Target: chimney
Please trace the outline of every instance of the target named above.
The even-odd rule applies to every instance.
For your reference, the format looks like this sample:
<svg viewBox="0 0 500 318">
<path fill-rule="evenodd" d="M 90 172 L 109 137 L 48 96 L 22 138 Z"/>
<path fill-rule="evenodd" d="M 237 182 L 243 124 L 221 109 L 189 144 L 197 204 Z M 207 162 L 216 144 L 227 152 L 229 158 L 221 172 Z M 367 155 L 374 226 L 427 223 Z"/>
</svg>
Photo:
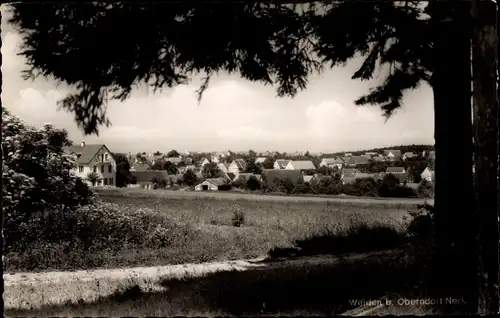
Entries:
<svg viewBox="0 0 500 318">
<path fill-rule="evenodd" d="M 85 143 L 83 140 L 80 145 L 82 147 L 86 146 L 85 145 Z"/>
</svg>

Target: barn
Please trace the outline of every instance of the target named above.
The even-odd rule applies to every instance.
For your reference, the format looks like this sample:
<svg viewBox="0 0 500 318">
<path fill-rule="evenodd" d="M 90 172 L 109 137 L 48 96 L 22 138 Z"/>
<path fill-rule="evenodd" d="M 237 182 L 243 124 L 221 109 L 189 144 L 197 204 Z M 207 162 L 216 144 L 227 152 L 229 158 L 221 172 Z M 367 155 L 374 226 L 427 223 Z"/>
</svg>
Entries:
<svg viewBox="0 0 500 318">
<path fill-rule="evenodd" d="M 208 179 L 207 179 L 201 183 L 195 186 L 195 191 L 214 191 L 225 190 L 229 190 L 231 187 L 228 183 L 224 178 L 210 178 Z"/>
</svg>

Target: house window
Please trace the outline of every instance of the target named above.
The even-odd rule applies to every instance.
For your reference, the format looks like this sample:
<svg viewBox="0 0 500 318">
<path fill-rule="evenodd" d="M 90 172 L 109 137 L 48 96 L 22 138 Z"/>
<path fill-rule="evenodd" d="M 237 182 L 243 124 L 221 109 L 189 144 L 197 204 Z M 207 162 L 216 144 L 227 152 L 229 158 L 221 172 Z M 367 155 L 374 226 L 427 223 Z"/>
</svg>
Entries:
<svg viewBox="0 0 500 318">
<path fill-rule="evenodd" d="M 107 160 L 108 160 L 108 156 L 107 152 L 104 156 L 104 159 Z"/>
<path fill-rule="evenodd" d="M 81 174 L 84 170 L 84 166 L 80 165 L 79 167 L 79 171 Z"/>
<path fill-rule="evenodd" d="M 112 167 L 110 164 L 108 167 L 108 172 L 111 173 L 112 171 Z"/>
<path fill-rule="evenodd" d="M 105 178 L 103 179 L 104 185 L 108 185 L 108 178 Z"/>
<path fill-rule="evenodd" d="M 97 171 L 97 166 L 94 166 L 93 168 L 93 172 L 96 173 Z"/>
<path fill-rule="evenodd" d="M 101 165 L 101 173 L 104 173 L 104 165 Z"/>
<path fill-rule="evenodd" d="M 113 180 L 113 178 L 109 178 L 109 185 L 114 185 Z"/>
</svg>

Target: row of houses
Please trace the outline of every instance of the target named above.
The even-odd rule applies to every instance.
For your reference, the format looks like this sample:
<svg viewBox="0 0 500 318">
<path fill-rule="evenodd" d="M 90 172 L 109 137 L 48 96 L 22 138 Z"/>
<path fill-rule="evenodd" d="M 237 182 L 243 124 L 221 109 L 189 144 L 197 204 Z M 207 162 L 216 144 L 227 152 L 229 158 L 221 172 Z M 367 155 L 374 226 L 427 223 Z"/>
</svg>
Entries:
<svg viewBox="0 0 500 318">
<path fill-rule="evenodd" d="M 207 179 L 198 189 L 211 189 L 235 182 L 248 180 L 253 174 L 246 173 L 247 165 L 245 159 L 235 159 L 230 163 L 217 162 L 222 158 L 229 156 L 229 152 L 216 154 L 211 159 L 203 158 L 199 164 L 193 164 L 192 159 L 187 156 L 170 157 L 158 156 L 151 157 L 151 161 L 147 163 L 128 157 L 132 164 L 130 170 L 137 180 L 137 184 L 131 186 L 151 188 L 153 179 L 166 180 L 167 185 L 178 183 L 187 170 L 193 170 L 198 178 L 202 178 L 202 170 L 205 165 L 211 163 L 216 163 L 221 172 L 219 178 Z M 103 144 L 82 144 L 65 147 L 65 156 L 71 160 L 74 164 L 73 172 L 85 180 L 89 173 L 95 173 L 99 178 L 95 186 L 116 186 L 116 161 L 108 147 Z M 322 159 L 318 167 L 336 167 L 342 171 L 341 177 L 343 181 L 348 183 L 358 178 L 367 177 L 381 178 L 381 174 L 376 175 L 370 174 L 364 174 L 352 167 L 368 164 L 370 159 L 382 157 L 386 160 L 392 160 L 402 154 L 396 150 L 386 150 L 383 154 L 369 153 L 359 156 L 353 156 L 347 153 L 342 157 Z M 270 176 L 264 179 L 273 181 L 276 177 L 284 179 L 301 180 L 308 182 L 321 179 L 319 174 L 307 175 L 303 172 L 313 171 L 317 169 L 313 162 L 309 160 L 298 160 L 278 159 L 274 162 L 273 169 L 264 169 L 261 176 L 257 175 L 258 180 L 263 180 L 262 176 Z M 179 173 L 175 175 L 170 175 L 165 171 L 153 171 L 148 169 L 158 160 L 166 160 L 178 166 Z M 388 167 L 385 173 L 391 173 L 399 177 L 402 182 L 407 174 L 402 167 Z M 433 180 L 434 172 L 428 168 L 422 174 L 422 178 L 431 181 Z M 268 157 L 260 157 L 255 160 L 255 164 L 263 164 Z M 402 158 L 409 158 L 411 154 L 405 153 Z M 429 155 L 433 157 L 432 151 Z"/>
</svg>

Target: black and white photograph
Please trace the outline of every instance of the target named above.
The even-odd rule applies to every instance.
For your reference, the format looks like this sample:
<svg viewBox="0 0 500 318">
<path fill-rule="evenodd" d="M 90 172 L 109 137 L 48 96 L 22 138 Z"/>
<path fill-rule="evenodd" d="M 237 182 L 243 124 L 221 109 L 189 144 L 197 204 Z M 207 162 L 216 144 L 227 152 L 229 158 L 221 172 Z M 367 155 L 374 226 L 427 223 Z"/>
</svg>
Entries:
<svg viewBox="0 0 500 318">
<path fill-rule="evenodd" d="M 1 310 L 6 317 L 177 317 L 348 316 L 498 314 L 500 309 L 499 216 L 498 10 L 496 0 L 432 1 L 170 1 L 132 2 L 14 2 L 1 4 L 2 282 Z"/>
</svg>

